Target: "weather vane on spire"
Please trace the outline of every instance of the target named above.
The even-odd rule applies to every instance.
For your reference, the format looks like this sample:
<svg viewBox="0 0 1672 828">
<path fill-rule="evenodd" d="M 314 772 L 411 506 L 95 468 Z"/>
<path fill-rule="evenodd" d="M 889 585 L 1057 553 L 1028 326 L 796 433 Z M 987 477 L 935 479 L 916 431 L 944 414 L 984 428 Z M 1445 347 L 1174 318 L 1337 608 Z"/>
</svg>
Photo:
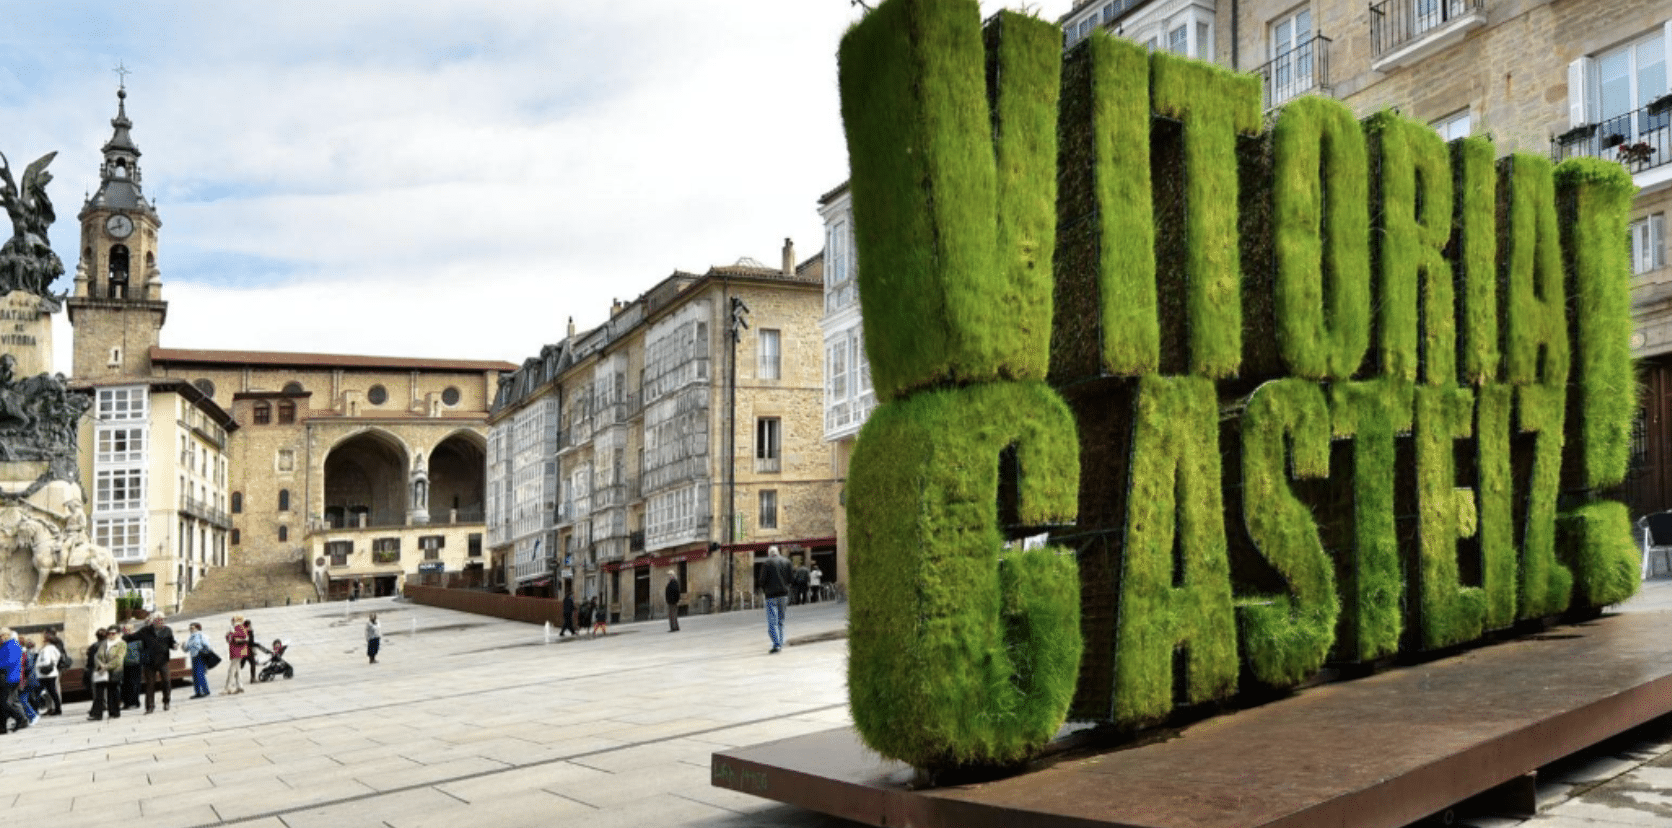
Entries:
<svg viewBox="0 0 1672 828">
<path fill-rule="evenodd" d="M 119 61 L 118 66 L 112 70 L 119 75 L 119 88 L 125 90 L 125 78 L 127 74 L 131 73 L 131 70 L 127 70 L 122 62 Z"/>
</svg>

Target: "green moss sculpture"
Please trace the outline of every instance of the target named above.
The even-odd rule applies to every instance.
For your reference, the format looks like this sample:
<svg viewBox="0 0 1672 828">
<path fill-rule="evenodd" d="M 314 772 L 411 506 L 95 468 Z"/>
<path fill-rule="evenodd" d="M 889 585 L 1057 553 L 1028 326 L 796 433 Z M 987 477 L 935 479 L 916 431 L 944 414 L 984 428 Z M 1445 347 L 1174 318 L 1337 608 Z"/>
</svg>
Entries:
<svg viewBox="0 0 1672 828">
<path fill-rule="evenodd" d="M 1473 395 L 1467 388 L 1421 385 L 1416 388 L 1416 466 L 1420 518 L 1418 579 L 1420 635 L 1424 648 L 1435 649 L 1471 640 L 1482 634 L 1485 614 L 1485 594 L 1481 588 L 1460 586 L 1456 540 L 1476 535 L 1478 519 L 1472 492 L 1456 488 L 1455 442 L 1473 434 Z"/>
<path fill-rule="evenodd" d="M 1244 522 L 1261 555 L 1288 584 L 1289 594 L 1244 598 L 1238 605 L 1243 657 L 1255 679 L 1273 686 L 1291 686 L 1306 680 L 1322 667 L 1334 642 L 1340 607 L 1330 558 L 1323 546 L 1312 513 L 1287 485 L 1287 470 L 1292 468 L 1295 478 L 1327 478 L 1331 438 L 1330 415 L 1322 389 L 1312 381 L 1290 379 L 1265 383 L 1252 395 L 1242 419 Z"/>
<path fill-rule="evenodd" d="M 1218 440 L 1218 408 L 1213 382 L 1205 377 L 1146 377 L 1140 379 L 1134 414 L 1133 460 L 1116 637 L 1114 720 L 1125 723 L 1151 722 L 1166 716 L 1174 703 L 1174 651 L 1185 650 L 1184 685 L 1178 695 L 1190 704 L 1226 697 L 1236 690 L 1238 661 L 1224 522 Z"/>
<path fill-rule="evenodd" d="M 1566 161 L 1555 170 L 1571 297 L 1575 307 L 1574 322 L 1575 368 L 1579 414 L 1569 434 L 1581 456 L 1576 459 L 1585 487 L 1605 487 L 1622 483 L 1629 468 L 1630 428 L 1638 403 L 1630 353 L 1630 338 L 1633 327 L 1630 306 L 1631 273 L 1626 239 L 1627 220 L 1636 188 L 1621 164 L 1596 158 Z"/>
<path fill-rule="evenodd" d="M 1056 234 L 1056 108 L 1060 91 L 1061 31 L 1047 22 L 1003 12 L 985 41 L 975 0 L 894 0 L 875 9 L 843 37 L 839 52 L 839 80 L 851 166 L 850 186 L 860 260 L 859 283 L 867 349 L 877 396 L 883 401 L 938 384 L 1046 377 L 1049 355 L 1052 259 Z M 988 70 L 998 82 L 988 89 Z"/>
<path fill-rule="evenodd" d="M 1500 161 L 1500 248 L 1505 307 L 1506 368 L 1508 380 L 1515 385 L 1539 383 L 1558 388 L 1567 382 L 1570 356 L 1563 265 L 1554 199 L 1553 167 L 1547 158 L 1521 153 Z"/>
<path fill-rule="evenodd" d="M 1409 380 L 1417 378 L 1420 363 L 1422 380 L 1429 385 L 1453 385 L 1457 380 L 1453 273 L 1445 251 L 1453 230 L 1452 178 L 1447 147 L 1433 128 L 1390 112 L 1381 112 L 1368 119 L 1367 129 L 1376 148 L 1380 201 L 1379 296 L 1383 374 Z"/>
<path fill-rule="evenodd" d="M 1028 757 L 1054 735 L 1072 698 L 1081 651 L 1077 570 L 1072 556 L 1055 547 L 1025 552 L 1004 549 L 997 514 L 1001 452 L 1015 448 L 1017 512 L 1031 526 L 1071 521 L 1080 476 L 1073 415 L 1053 390 L 1040 383 L 995 383 L 919 393 L 878 407 L 864 427 L 853 456 L 847 488 L 850 532 L 850 697 L 855 724 L 866 743 L 880 753 L 923 768 L 1010 764 Z"/>
<path fill-rule="evenodd" d="M 1517 389 L 1520 432 L 1535 434 L 1533 464 L 1526 485 L 1526 505 L 1519 570 L 1518 619 L 1530 619 L 1555 615 L 1569 608 L 1573 591 L 1573 573 L 1556 556 L 1556 523 L 1564 439 L 1565 389 L 1559 386 L 1529 385 Z"/>
<path fill-rule="evenodd" d="M 1337 648 L 1347 660 L 1368 661 L 1397 652 L 1404 630 L 1403 610 L 1405 586 L 1396 521 L 1396 457 L 1398 436 L 1410 432 L 1414 420 L 1413 384 L 1391 379 L 1338 383 L 1331 387 L 1332 430 L 1336 437 L 1353 439 L 1354 532 L 1348 569 L 1354 580 L 1346 592 L 1349 609 Z"/>
<path fill-rule="evenodd" d="M 1462 374 L 1466 382 L 1477 386 L 1498 380 L 1502 374 L 1502 355 L 1499 343 L 1499 317 L 1496 210 L 1497 170 L 1492 142 L 1478 135 L 1452 142 L 1451 150 L 1458 237 L 1452 249 L 1454 279 L 1459 283 L 1462 319 L 1456 321 Z"/>
<path fill-rule="evenodd" d="M 1101 373 L 1119 376 L 1137 376 L 1158 371 L 1160 358 L 1155 249 L 1150 166 L 1149 53 L 1143 46 L 1097 33 L 1078 44 L 1065 61 L 1059 137 L 1061 160 L 1056 288 L 1052 346 L 1053 380 L 1071 381 Z"/>
<path fill-rule="evenodd" d="M 1495 383 L 1481 386 L 1476 392 L 1476 430 L 1475 457 L 1477 480 L 1475 490 L 1478 513 L 1478 542 L 1483 570 L 1482 578 L 1485 595 L 1485 628 L 1493 630 L 1507 628 L 1516 620 L 1516 604 L 1518 567 L 1514 528 L 1514 505 L 1515 491 L 1512 467 L 1511 432 L 1515 389 L 1507 384 Z"/>
<path fill-rule="evenodd" d="M 1369 217 L 1365 138 L 1358 122 L 1342 103 L 1321 97 L 1306 97 L 1283 107 L 1272 132 L 1273 183 L 1272 188 L 1277 340 L 1283 360 L 1293 375 L 1318 380 L 1350 378 L 1357 372 L 1370 341 Z"/>
<path fill-rule="evenodd" d="M 1214 379 L 1236 376 L 1242 360 L 1241 274 L 1237 225 L 1239 192 L 1237 136 L 1255 134 L 1260 128 L 1261 95 L 1259 78 L 1165 53 L 1155 53 L 1151 59 L 1151 104 L 1156 114 L 1181 121 L 1185 175 L 1182 284 L 1179 270 L 1161 269 L 1161 290 L 1186 296 L 1190 374 Z"/>
<path fill-rule="evenodd" d="M 1573 572 L 1574 602 L 1579 605 L 1598 608 L 1623 601 L 1636 593 L 1641 584 L 1640 551 L 1633 540 L 1631 518 L 1625 504 L 1611 501 L 1598 501 L 1583 505 L 1562 515 L 1558 532 L 1559 544 L 1568 553 Z"/>
</svg>

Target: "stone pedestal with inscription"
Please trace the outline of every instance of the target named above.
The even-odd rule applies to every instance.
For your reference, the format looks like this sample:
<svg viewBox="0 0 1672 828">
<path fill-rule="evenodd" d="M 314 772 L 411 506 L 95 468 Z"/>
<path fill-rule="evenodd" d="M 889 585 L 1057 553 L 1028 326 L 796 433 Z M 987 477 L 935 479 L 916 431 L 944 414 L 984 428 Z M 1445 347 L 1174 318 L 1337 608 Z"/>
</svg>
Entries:
<svg viewBox="0 0 1672 828">
<path fill-rule="evenodd" d="M 13 370 L 18 378 L 53 373 L 52 358 L 51 314 L 59 308 L 57 301 L 19 290 L 10 293 L 0 300 L 0 354 L 11 354 L 16 361 Z"/>
</svg>

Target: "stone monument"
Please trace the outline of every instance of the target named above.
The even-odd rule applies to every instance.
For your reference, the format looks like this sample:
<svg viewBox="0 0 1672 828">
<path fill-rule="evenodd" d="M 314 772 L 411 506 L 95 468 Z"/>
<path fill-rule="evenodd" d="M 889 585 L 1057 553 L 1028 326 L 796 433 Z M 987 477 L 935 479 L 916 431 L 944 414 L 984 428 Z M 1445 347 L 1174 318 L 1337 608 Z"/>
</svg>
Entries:
<svg viewBox="0 0 1672 828">
<path fill-rule="evenodd" d="M 90 539 L 77 458 L 77 429 L 91 402 L 85 393 L 70 390 L 63 375 L 52 372 L 51 314 L 62 308 L 62 298 L 50 295 L 50 284 L 63 273 L 63 264 L 50 248 L 47 231 L 55 216 L 45 189 L 52 176 L 45 169 L 56 154 L 50 153 L 26 167 L 20 181 L 14 180 L 8 161 L 0 154 L 0 200 L 11 219 L 13 234 L 0 250 L 0 624 L 24 630 L 56 626 L 71 646 L 91 639 L 93 630 L 115 619 L 114 590 L 119 574 L 113 555 Z"/>
</svg>

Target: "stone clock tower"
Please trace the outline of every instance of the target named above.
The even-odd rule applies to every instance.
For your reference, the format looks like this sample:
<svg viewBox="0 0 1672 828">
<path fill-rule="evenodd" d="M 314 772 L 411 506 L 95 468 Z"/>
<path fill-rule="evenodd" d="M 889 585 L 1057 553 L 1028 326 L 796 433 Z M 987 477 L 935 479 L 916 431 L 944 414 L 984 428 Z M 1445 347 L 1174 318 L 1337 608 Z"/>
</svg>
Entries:
<svg viewBox="0 0 1672 828">
<path fill-rule="evenodd" d="M 83 380 L 117 377 L 140 377 L 150 375 L 149 350 L 157 344 L 168 306 L 161 296 L 162 284 L 156 262 L 160 219 L 142 192 L 138 149 L 130 135 L 132 123 L 125 114 L 125 88 L 118 90 L 118 114 L 111 122 L 114 136 L 103 146 L 99 189 L 88 198 L 78 214 L 81 241 L 73 294 L 67 301 L 68 318 L 74 329 L 72 377 Z"/>
</svg>

